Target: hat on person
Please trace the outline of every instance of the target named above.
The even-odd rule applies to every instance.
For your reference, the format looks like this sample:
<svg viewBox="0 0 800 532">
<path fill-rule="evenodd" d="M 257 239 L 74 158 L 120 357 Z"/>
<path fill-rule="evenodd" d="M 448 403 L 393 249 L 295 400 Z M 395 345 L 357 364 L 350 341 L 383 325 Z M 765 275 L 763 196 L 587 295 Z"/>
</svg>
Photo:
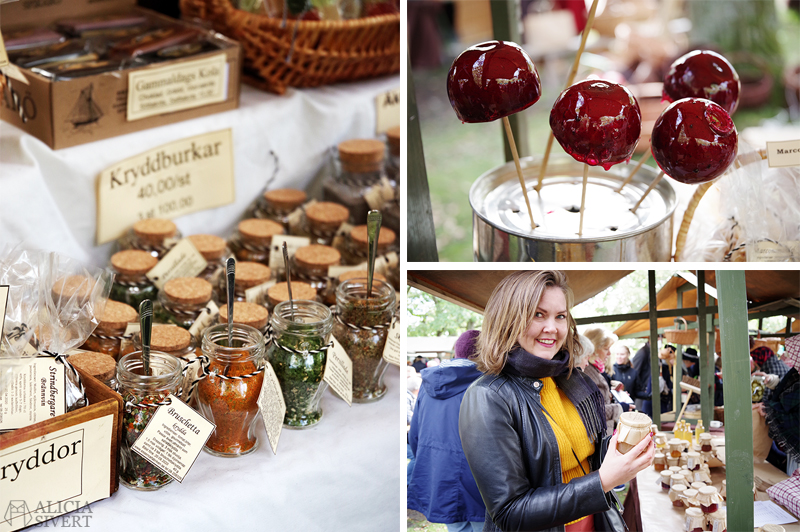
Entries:
<svg viewBox="0 0 800 532">
<path fill-rule="evenodd" d="M 764 366 L 763 365 L 767 359 L 774 355 L 774 351 L 768 347 L 764 346 L 761 346 L 754 349 L 750 352 L 750 355 L 755 362 L 760 366 Z"/>
<path fill-rule="evenodd" d="M 686 360 L 692 362 L 698 362 L 699 358 L 696 349 L 689 347 L 684 350 L 682 356 L 683 360 Z"/>
<path fill-rule="evenodd" d="M 459 358 L 464 359 L 473 357 L 476 353 L 476 347 L 477 339 L 480 333 L 478 330 L 468 330 L 460 335 L 456 341 L 454 346 L 455 358 Z"/>
</svg>

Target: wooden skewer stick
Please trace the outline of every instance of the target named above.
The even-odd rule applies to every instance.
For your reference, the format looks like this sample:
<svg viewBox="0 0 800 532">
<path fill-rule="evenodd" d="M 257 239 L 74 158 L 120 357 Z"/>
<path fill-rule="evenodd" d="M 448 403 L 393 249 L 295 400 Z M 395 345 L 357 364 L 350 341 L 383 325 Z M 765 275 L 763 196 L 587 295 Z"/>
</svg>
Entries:
<svg viewBox="0 0 800 532">
<path fill-rule="evenodd" d="M 588 181 L 588 177 L 589 165 L 584 163 L 584 168 L 582 188 L 581 202 L 580 209 L 580 216 L 578 236 L 582 236 L 582 230 L 584 215 L 585 202 L 586 192 Z"/>
<path fill-rule="evenodd" d="M 657 176 L 651 183 L 643 195 L 636 204 L 630 211 L 635 214 L 637 209 L 641 204 L 645 198 L 655 187 L 663 177 L 665 175 L 662 170 Z"/>
<path fill-rule="evenodd" d="M 594 23 L 595 15 L 599 0 L 593 0 L 591 7 L 587 16 L 587 20 L 581 36 L 581 42 L 571 69 L 565 88 L 569 88 L 573 83 L 579 66 L 581 54 L 584 50 L 589 33 Z M 545 174 L 554 137 L 551 129 L 549 136 L 537 183 L 535 189 L 538 193 L 542 186 L 543 178 Z"/>
<path fill-rule="evenodd" d="M 641 158 L 636 166 L 633 170 L 616 191 L 618 193 L 620 193 L 624 187 L 631 181 L 633 177 L 639 170 L 645 162 L 649 159 L 652 154 L 651 150 L 648 149 L 645 153 Z"/>
<path fill-rule="evenodd" d="M 509 120 L 505 115 L 502 119 L 515 164 L 517 173 L 527 207 L 530 219 L 532 229 L 535 229 L 537 226 L 533 219 L 532 210 L 529 200 L 525 183 L 522 173 L 520 162 L 514 139 Z"/>
</svg>

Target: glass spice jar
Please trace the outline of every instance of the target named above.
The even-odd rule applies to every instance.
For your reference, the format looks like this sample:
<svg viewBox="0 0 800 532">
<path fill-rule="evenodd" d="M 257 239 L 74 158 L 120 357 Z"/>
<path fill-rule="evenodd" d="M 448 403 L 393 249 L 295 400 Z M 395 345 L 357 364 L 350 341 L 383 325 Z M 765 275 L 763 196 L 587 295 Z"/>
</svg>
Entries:
<svg viewBox="0 0 800 532">
<path fill-rule="evenodd" d="M 187 237 L 207 262 L 207 266 L 197 277 L 204 279 L 210 283 L 214 288 L 218 285 L 220 277 L 224 273 L 227 259 L 233 256 L 224 239 L 216 235 L 204 234 L 196 234 Z"/>
<path fill-rule="evenodd" d="M 303 236 L 308 235 L 313 243 L 324 245 L 331 245 L 337 231 L 342 224 L 348 221 L 350 214 L 348 209 L 343 205 L 332 202 L 316 202 L 306 206 L 304 214 L 304 220 L 301 224 Z"/>
<path fill-rule="evenodd" d="M 264 283 L 270 280 L 272 276 L 272 272 L 269 267 L 257 262 L 252 262 L 242 261 L 236 263 L 235 279 L 234 286 L 234 301 L 246 301 L 246 290 Z M 218 287 L 221 301 L 227 301 L 227 278 L 223 275 L 220 279 L 220 283 Z"/>
<path fill-rule="evenodd" d="M 110 388 L 115 390 L 116 384 L 116 360 L 111 356 L 104 353 L 89 351 L 77 352 L 70 355 L 67 358 L 72 365 L 95 378 Z"/>
<path fill-rule="evenodd" d="M 289 215 L 296 209 L 304 204 L 307 200 L 307 194 L 302 190 L 287 188 L 266 191 L 259 199 L 253 212 L 253 217 L 258 218 L 268 219 L 281 224 L 287 234 L 290 232 L 290 226 Z"/>
<path fill-rule="evenodd" d="M 247 325 L 258 330 L 265 335 L 269 318 L 269 311 L 263 306 L 255 303 L 245 302 L 234 302 L 233 309 L 233 323 Z M 220 306 L 218 318 L 219 324 L 227 324 L 228 320 L 227 304 Z"/>
<path fill-rule="evenodd" d="M 665 470 L 666 466 L 666 458 L 664 454 L 660 452 L 656 452 L 654 455 L 654 467 L 655 471 L 659 472 Z"/>
<path fill-rule="evenodd" d="M 363 403 L 377 401 L 385 395 L 386 389 L 383 379 L 388 363 L 382 356 L 395 308 L 395 291 L 390 285 L 382 281 L 373 280 L 371 297 L 367 298 L 367 282 L 363 279 L 351 279 L 339 285 L 336 291 L 336 320 L 333 333 L 353 362 L 353 402 Z"/>
<path fill-rule="evenodd" d="M 110 266 L 115 275 L 109 297 L 113 300 L 125 303 L 137 309 L 142 301 L 146 299 L 156 300 L 158 290 L 145 275 L 149 271 L 158 263 L 158 259 L 146 251 L 135 249 L 128 249 L 113 254 L 110 260 Z"/>
<path fill-rule="evenodd" d="M 344 248 L 342 251 L 342 263 L 348 265 L 355 265 L 367 262 L 368 258 L 368 237 L 366 225 L 359 225 L 354 227 L 350 233 L 349 237 L 345 239 Z M 383 255 L 392 250 L 396 240 L 396 235 L 391 229 L 381 228 L 378 238 L 376 256 Z"/>
<path fill-rule="evenodd" d="M 323 180 L 323 199 L 344 205 L 350 211 L 349 223 L 356 224 L 365 221 L 369 207 L 365 199 L 364 195 L 369 189 L 380 181 L 385 153 L 385 146 L 382 141 L 375 139 L 352 139 L 339 143 L 338 148 L 338 156 L 333 162 L 333 173 Z"/>
<path fill-rule="evenodd" d="M 709 432 L 705 432 L 700 434 L 699 438 L 699 442 L 701 446 L 701 452 L 710 452 L 713 450 L 712 443 L 712 436 Z"/>
<path fill-rule="evenodd" d="M 665 470 L 660 472 L 661 487 L 662 491 L 669 491 L 671 484 L 671 478 L 673 473 L 669 470 Z"/>
<path fill-rule="evenodd" d="M 333 325 L 333 317 L 329 308 L 319 302 L 296 300 L 292 302 L 285 301 L 278 304 L 271 316 L 270 322 L 273 336 L 268 352 L 268 358 L 280 383 L 286 407 L 286 411 L 283 422 L 287 428 L 302 429 L 311 427 L 320 422 L 323 412 L 320 406 L 321 399 L 328 385 L 322 380 L 327 362 L 327 347 Z"/>
<path fill-rule="evenodd" d="M 146 251 L 158 260 L 162 257 L 181 239 L 181 234 L 177 227 L 172 221 L 166 219 L 150 218 L 135 222 L 130 230 L 117 241 L 118 250 L 134 249 Z"/>
<path fill-rule="evenodd" d="M 266 219 L 251 218 L 242 221 L 238 224 L 236 232 L 228 244 L 238 261 L 256 262 L 265 265 L 269 264 L 271 242 L 273 236 L 283 234 L 284 230 L 280 223 Z"/>
<path fill-rule="evenodd" d="M 172 279 L 164 284 L 158 295 L 158 304 L 154 308 L 154 321 L 161 323 L 170 323 L 189 330 L 213 297 L 212 285 L 206 280 L 196 277 L 181 277 Z"/>
<path fill-rule="evenodd" d="M 281 302 L 289 300 L 288 286 L 286 282 L 281 282 L 274 285 L 267 290 L 267 308 L 270 312 L 274 312 L 275 307 Z M 304 282 L 296 281 L 291 284 L 293 300 L 307 300 L 314 301 L 318 299 L 317 291 L 312 286 Z"/>
<path fill-rule="evenodd" d="M 366 282 L 368 273 L 365 268 L 364 270 L 350 270 L 342 273 L 334 280 L 334 284 L 324 301 L 325 303 L 330 305 L 335 304 L 335 292 L 337 287 L 343 282 L 349 279 L 362 279 Z M 388 282 L 385 276 L 377 272 L 373 272 L 373 279 L 382 280 L 380 281 Z"/>
<path fill-rule="evenodd" d="M 707 516 L 707 520 L 708 520 L 711 527 L 711 532 L 727 532 L 727 507 L 721 507 L 715 512 Z"/>
<path fill-rule="evenodd" d="M 119 477 L 122 484 L 132 489 L 149 491 L 159 489 L 172 481 L 172 477 L 134 452 L 131 447 L 152 417 L 158 405 L 166 400 L 168 394 L 177 392 L 181 379 L 181 365 L 178 359 L 168 354 L 155 351 L 150 351 L 150 363 L 151 375 L 145 375 L 141 351 L 134 351 L 121 357 L 117 364 L 117 379 L 124 404 L 122 424 L 123 428 L 123 435 L 120 447 L 120 456 Z"/>
<path fill-rule="evenodd" d="M 698 508 L 691 507 L 686 509 L 684 524 L 684 532 L 705 532 L 705 518 L 703 512 Z"/>
<path fill-rule="evenodd" d="M 328 296 L 328 292 L 332 292 L 333 284 L 328 277 L 328 267 L 340 265 L 341 257 L 340 252 L 331 246 L 313 244 L 297 249 L 292 260 L 292 280 L 301 280 L 314 288 L 321 299 L 325 300 Z"/>
<path fill-rule="evenodd" d="M 259 441 L 255 428 L 259 414 L 258 399 L 263 381 L 263 368 L 265 353 L 264 337 L 258 329 L 240 324 L 232 324 L 233 339 L 232 345 L 228 346 L 228 324 L 210 326 L 203 334 L 202 351 L 209 360 L 205 376 L 197 386 L 196 399 L 199 412 L 216 426 L 204 447 L 207 452 L 216 456 L 231 457 L 246 455 L 257 449 Z"/>
<path fill-rule="evenodd" d="M 112 300 L 108 300 L 102 312 L 97 317 L 99 324 L 87 339 L 82 348 L 86 350 L 108 354 L 116 360 L 120 357 L 120 347 L 127 325 L 138 320 L 138 311 L 127 304 Z"/>
<path fill-rule="evenodd" d="M 673 507 L 685 507 L 684 498 L 685 494 L 684 493 L 687 488 L 685 485 L 679 484 L 673 484 L 670 488 L 668 495 L 669 498 L 672 503 Z"/>
<path fill-rule="evenodd" d="M 387 130 L 388 156 L 386 160 L 385 168 L 385 172 L 395 194 L 394 199 L 384 204 L 381 210 L 383 217 L 383 225 L 399 234 L 400 232 L 400 209 L 399 194 L 401 176 L 400 171 L 400 127 L 396 126 Z"/>
</svg>

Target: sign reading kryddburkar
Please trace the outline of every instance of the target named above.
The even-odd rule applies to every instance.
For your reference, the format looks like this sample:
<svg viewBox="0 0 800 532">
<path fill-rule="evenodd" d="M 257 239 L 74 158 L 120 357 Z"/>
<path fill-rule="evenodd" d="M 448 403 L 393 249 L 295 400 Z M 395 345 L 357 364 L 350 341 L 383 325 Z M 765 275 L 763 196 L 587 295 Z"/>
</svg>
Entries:
<svg viewBox="0 0 800 532">
<path fill-rule="evenodd" d="M 81 423 L 28 440 L 0 451 L 0 532 L 9 532 L 40 523 L 69 512 L 84 510 L 82 516 L 88 515 L 88 503 L 110 496 L 110 459 L 96 460 L 89 457 L 109 456 L 113 426 L 113 416 L 109 415 Z"/>
<path fill-rule="evenodd" d="M 115 164 L 101 172 L 97 180 L 97 244 L 102 244 L 118 238 L 138 220 L 150 218 L 172 218 L 194 212 L 232 203 L 234 199 L 232 131 L 227 129 L 166 144 Z"/>
</svg>

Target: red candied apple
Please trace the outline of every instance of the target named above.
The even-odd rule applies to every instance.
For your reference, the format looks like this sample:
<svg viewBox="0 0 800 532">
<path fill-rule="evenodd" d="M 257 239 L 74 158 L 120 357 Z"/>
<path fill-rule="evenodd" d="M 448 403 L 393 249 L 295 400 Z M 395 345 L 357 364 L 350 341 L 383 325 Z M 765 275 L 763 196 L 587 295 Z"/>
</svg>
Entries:
<svg viewBox="0 0 800 532">
<path fill-rule="evenodd" d="M 669 71 L 664 80 L 663 91 L 663 99 L 672 102 L 688 97 L 709 99 L 722 107 L 732 116 L 738 106 L 739 95 L 741 88 L 739 76 L 731 64 L 724 57 L 717 53 L 709 50 L 695 50 L 684 55 L 672 63 Z"/>
<path fill-rule="evenodd" d="M 470 47 L 461 53 L 455 60 L 449 71 L 447 82 L 447 91 L 450 102 L 459 119 L 463 122 L 472 123 L 492 121 L 523 110 L 537 102 L 541 95 L 541 86 L 538 73 L 528 54 L 518 45 L 512 42 L 488 41 Z"/>
<path fill-rule="evenodd" d="M 729 114 L 719 105 L 707 99 L 695 98 L 686 98 L 674 102 L 665 109 L 655 123 L 651 139 L 651 147 L 654 158 L 665 174 L 680 182 L 688 184 L 699 184 L 712 180 L 722 174 L 736 158 L 738 145 L 736 128 Z"/>
<path fill-rule="evenodd" d="M 638 103 L 630 91 L 622 86 L 611 82 L 599 80 L 588 80 L 573 85 L 561 93 L 551 110 L 550 125 L 555 137 L 566 152 L 578 161 L 593 166 L 601 165 L 606 171 L 613 165 L 630 159 L 639 138 L 641 130 L 641 113 Z"/>
</svg>

